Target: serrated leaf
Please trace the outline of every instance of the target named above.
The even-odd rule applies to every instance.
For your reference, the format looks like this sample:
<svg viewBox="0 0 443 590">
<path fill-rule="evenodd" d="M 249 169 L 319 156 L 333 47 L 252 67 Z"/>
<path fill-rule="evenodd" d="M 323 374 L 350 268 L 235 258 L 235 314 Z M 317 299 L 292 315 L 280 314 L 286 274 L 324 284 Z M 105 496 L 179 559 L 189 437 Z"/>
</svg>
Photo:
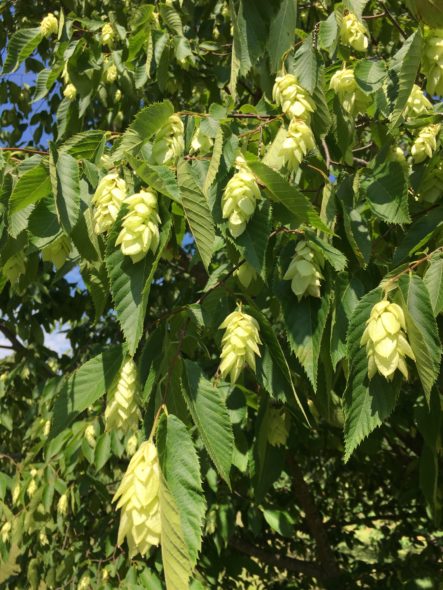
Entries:
<svg viewBox="0 0 443 590">
<path fill-rule="evenodd" d="M 174 112 L 173 104 L 168 100 L 159 103 L 155 103 L 144 108 L 137 114 L 134 120 L 125 132 L 113 153 L 113 160 L 120 160 L 126 158 L 128 153 L 136 155 L 140 148 L 166 123 L 168 119 Z"/>
<path fill-rule="evenodd" d="M 81 159 L 90 161 L 94 161 L 99 151 L 101 150 L 105 137 L 105 132 L 98 130 L 90 130 L 76 134 L 70 138 L 59 147 L 59 152 L 61 153 L 66 151 L 72 156 L 77 159 Z"/>
<path fill-rule="evenodd" d="M 403 238 L 400 242 L 394 253 L 392 262 L 396 266 L 412 255 L 416 252 L 422 249 L 431 238 L 439 227 L 443 226 L 443 204 L 433 209 L 432 209 L 415 221 L 407 230 Z"/>
<path fill-rule="evenodd" d="M 220 475 L 230 487 L 230 473 L 234 444 L 234 438 L 229 413 L 226 406 L 226 393 L 225 388 L 216 386 L 206 378 L 198 364 L 185 359 L 184 363 L 183 394 L 189 410 L 194 421 L 208 453 Z"/>
<path fill-rule="evenodd" d="M 253 266 L 258 273 L 264 275 L 266 252 L 270 234 L 272 229 L 271 217 L 272 217 L 268 201 L 264 200 L 259 203 L 253 216 L 249 221 L 243 234 L 237 238 L 233 242 L 236 248 L 251 266 Z"/>
<path fill-rule="evenodd" d="M 372 94 L 381 88 L 388 74 L 387 65 L 384 60 L 362 59 L 357 62 L 354 71 L 355 78 L 357 83 L 364 92 L 368 94 Z"/>
<path fill-rule="evenodd" d="M 28 28 L 16 31 L 11 37 L 7 46 L 7 55 L 3 67 L 2 74 L 6 74 L 14 72 L 22 61 L 29 57 L 43 38 L 40 31 L 40 27 Z"/>
<path fill-rule="evenodd" d="M 159 494 L 161 525 L 161 547 L 163 567 L 164 568 L 167 590 L 189 590 L 189 582 L 192 572 L 192 567 L 184 538 L 179 511 L 176 503 L 166 484 L 165 478 L 161 475 L 160 480 Z"/>
<path fill-rule="evenodd" d="M 344 6 L 349 10 L 352 12 L 361 20 L 365 6 L 368 2 L 368 0 L 344 0 Z"/>
<path fill-rule="evenodd" d="M 97 471 L 100 471 L 110 458 L 111 454 L 111 433 L 105 432 L 98 438 L 95 450 L 94 460 L 95 466 Z"/>
<path fill-rule="evenodd" d="M 315 49 L 311 33 L 306 38 L 301 46 L 297 51 L 294 57 L 294 61 L 292 69 L 292 73 L 294 73 L 301 85 L 311 94 L 313 93 L 317 85 L 320 65 L 316 49 Z"/>
<path fill-rule="evenodd" d="M 428 290 L 435 317 L 436 316 L 443 311 L 443 257 L 438 257 L 440 258 L 431 259 L 429 266 L 423 278 L 424 283 Z"/>
<path fill-rule="evenodd" d="M 162 226 L 160 236 L 160 243 L 155 255 L 150 251 L 143 260 L 133 264 L 131 257 L 123 255 L 120 247 L 115 248 L 115 242 L 118 236 L 121 224 L 118 219 L 108 239 L 108 244 L 106 262 L 110 284 L 112 297 L 119 321 L 128 346 L 129 354 L 134 355 L 144 330 L 144 323 L 150 288 L 157 267 L 163 250 L 169 238 L 171 227 L 171 219 Z"/>
<path fill-rule="evenodd" d="M 283 55 L 292 47 L 297 18 L 297 0 L 281 0 L 277 14 L 271 19 L 267 49 L 269 56 L 271 73 L 277 72 L 280 67 Z"/>
<path fill-rule="evenodd" d="M 418 275 L 411 274 L 401 276 L 398 283 L 400 299 L 405 315 L 408 339 L 415 356 L 417 370 L 426 398 L 429 402 L 431 391 L 439 375 L 441 355 L 441 345 L 428 291 L 423 281 Z"/>
<path fill-rule="evenodd" d="M 168 488 L 178 508 L 183 535 L 192 568 L 195 564 L 201 547 L 203 518 L 205 513 L 206 505 L 201 484 L 200 466 L 197 454 L 191 436 L 186 427 L 176 416 L 169 414 L 166 418 L 164 414 L 159 422 L 156 438 L 160 468 Z"/>
<path fill-rule="evenodd" d="M 61 224 L 67 233 L 71 233 L 79 218 L 80 212 L 80 188 L 79 169 L 77 161 L 72 156 L 67 153 L 58 153 L 56 165 L 57 184 L 56 203 L 57 211 Z"/>
<path fill-rule="evenodd" d="M 282 281 L 278 288 L 278 294 L 282 307 L 283 319 L 291 349 L 303 367 L 315 391 L 317 387 L 317 381 L 318 363 L 322 338 L 330 307 L 330 296 L 323 289 L 321 299 L 309 296 L 304 297 L 299 301 L 292 291 L 289 281 Z"/>
<path fill-rule="evenodd" d="M 48 196 L 51 192 L 51 186 L 48 169 L 43 164 L 39 164 L 23 174 L 16 183 L 12 192 L 9 203 L 9 212 L 10 216 Z"/>
<path fill-rule="evenodd" d="M 110 387 L 123 361 L 123 353 L 121 345 L 117 345 L 92 358 L 77 369 L 63 386 L 55 402 L 51 422 L 51 438 L 61 432 L 75 417 L 79 413 L 86 409 L 103 395 Z"/>
<path fill-rule="evenodd" d="M 296 187 L 292 185 L 282 176 L 277 172 L 259 161 L 248 157 L 248 166 L 257 178 L 268 190 L 272 199 L 282 204 L 292 214 L 294 221 L 300 225 L 306 223 L 325 232 L 330 235 L 330 231 L 321 220 L 319 215 L 308 199 Z"/>
<path fill-rule="evenodd" d="M 365 295 L 356 306 L 349 325 L 348 336 L 348 356 L 350 363 L 350 372 L 344 398 L 345 426 L 345 461 L 349 460 L 350 456 L 360 443 L 392 413 L 402 384 L 402 377 L 397 373 L 392 381 L 388 381 L 378 373 L 369 381 L 368 376 L 368 361 L 365 347 L 360 344 L 361 338 L 373 306 L 383 298 L 382 290 L 378 288 Z"/>
<path fill-rule="evenodd" d="M 405 170 L 401 163 L 385 161 L 371 170 L 367 169 L 362 175 L 360 185 L 363 190 L 374 213 L 388 223 L 395 223 L 399 224 L 410 223 L 411 219 L 409 214 L 408 195 L 408 182 Z"/>
<path fill-rule="evenodd" d="M 318 38 L 319 46 L 320 48 L 331 52 L 335 49 L 338 39 L 338 27 L 335 12 L 332 12 L 326 20 L 320 22 Z"/>
<path fill-rule="evenodd" d="M 177 171 L 177 177 L 182 199 L 182 203 L 186 218 L 193 236 L 194 236 L 199 254 L 207 271 L 212 257 L 215 238 L 215 230 L 211 212 L 207 200 L 198 185 L 187 162 L 183 160 L 178 164 Z"/>
<path fill-rule="evenodd" d="M 310 242 L 314 249 L 321 253 L 324 257 L 333 267 L 338 272 L 342 271 L 346 268 L 347 262 L 346 256 L 339 250 L 318 236 L 310 230 L 306 230 L 305 235 Z"/>
<path fill-rule="evenodd" d="M 211 159 L 206 176 L 204 184 L 203 189 L 204 194 L 207 195 L 217 175 L 220 166 L 221 158 L 223 150 L 223 132 L 221 127 L 219 125 L 216 135 L 212 151 Z"/>
<path fill-rule="evenodd" d="M 61 229 L 56 213 L 54 200 L 52 195 L 41 200 L 33 210 L 29 218 L 28 225 L 28 232 L 30 241 L 38 248 L 41 249 L 53 241 L 56 236 L 60 233 Z"/>
<path fill-rule="evenodd" d="M 407 39 L 401 48 L 393 57 L 389 65 L 389 72 L 390 84 L 388 87 L 388 95 L 393 106 L 392 113 L 390 117 L 391 121 L 390 128 L 393 129 L 398 125 L 416 79 L 420 64 L 422 52 L 423 38 L 419 28 Z"/>
<path fill-rule="evenodd" d="M 175 174 L 170 169 L 165 166 L 152 165 L 128 155 L 127 159 L 136 174 L 145 182 L 160 193 L 170 198 L 174 201 L 181 204 L 181 197 Z"/>
</svg>

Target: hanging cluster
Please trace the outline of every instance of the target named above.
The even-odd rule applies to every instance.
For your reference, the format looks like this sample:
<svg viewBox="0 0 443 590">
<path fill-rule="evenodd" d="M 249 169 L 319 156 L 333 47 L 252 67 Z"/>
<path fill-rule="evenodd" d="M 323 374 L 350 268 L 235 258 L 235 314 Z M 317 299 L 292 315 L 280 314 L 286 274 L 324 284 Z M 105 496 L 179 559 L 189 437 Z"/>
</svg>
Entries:
<svg viewBox="0 0 443 590">
<path fill-rule="evenodd" d="M 136 398 L 138 390 L 138 378 L 136 365 L 132 359 L 128 358 L 124 363 L 120 371 L 117 379 L 114 385 L 108 393 L 107 405 L 105 412 L 105 421 L 107 431 L 120 430 L 126 432 L 137 429 L 140 418 L 140 411 L 138 407 Z"/>
<path fill-rule="evenodd" d="M 75 86 L 71 83 L 68 83 L 65 87 L 63 91 L 64 96 L 67 100 L 72 101 L 76 98 L 77 94 L 77 90 Z"/>
<path fill-rule="evenodd" d="M 21 250 L 11 256 L 6 262 L 3 267 L 2 271 L 4 275 L 11 284 L 13 284 L 17 282 L 20 276 L 24 274 L 26 269 L 26 259 L 24 254 Z"/>
<path fill-rule="evenodd" d="M 112 63 L 106 68 L 104 76 L 105 82 L 111 84 L 115 82 L 117 78 L 118 74 L 117 68 L 115 64 L 113 63 Z"/>
<path fill-rule="evenodd" d="M 338 97 L 343 110 L 354 116 L 360 113 L 364 113 L 368 107 L 371 101 L 370 97 L 365 94 L 358 85 L 353 70 L 345 68 L 337 71 L 332 77 L 330 81 L 330 88 L 334 90 Z"/>
<path fill-rule="evenodd" d="M 432 104 L 426 97 L 421 89 L 418 85 L 414 84 L 410 95 L 408 99 L 404 113 L 404 118 L 412 118 L 424 114 L 428 113 L 432 108 Z"/>
<path fill-rule="evenodd" d="M 179 115 L 173 113 L 169 118 L 166 124 L 161 127 L 156 136 L 152 149 L 152 155 L 155 162 L 160 165 L 163 164 L 175 164 L 184 151 L 184 125 Z"/>
<path fill-rule="evenodd" d="M 255 372 L 256 368 L 256 362 L 255 355 L 261 356 L 258 346 L 261 342 L 259 334 L 259 326 L 256 319 L 238 309 L 227 316 L 224 321 L 220 326 L 220 329 L 226 329 L 222 341 L 222 347 L 220 370 L 221 378 L 225 378 L 229 375 L 232 383 L 236 382 L 243 368 L 247 365 Z"/>
<path fill-rule="evenodd" d="M 223 193 L 222 204 L 222 214 L 224 219 L 229 219 L 229 231 L 234 238 L 238 237 L 245 231 L 247 223 L 252 216 L 255 210 L 257 201 L 260 197 L 260 191 L 254 176 L 242 156 L 236 158 L 235 164 L 237 171 L 228 182 Z"/>
<path fill-rule="evenodd" d="M 126 536 L 128 542 L 130 559 L 137 554 L 146 555 L 151 546 L 158 546 L 161 540 L 161 524 L 159 499 L 160 471 L 157 450 L 153 442 L 150 440 L 143 443 L 132 458 L 120 485 L 112 501 L 118 500 L 117 508 L 122 510 L 118 535 L 118 544 L 121 544 Z"/>
<path fill-rule="evenodd" d="M 104 24 L 101 30 L 101 41 L 102 45 L 106 45 L 111 46 L 114 40 L 115 36 L 114 28 L 113 27 L 110 23 L 105 23 L 107 24 Z"/>
<path fill-rule="evenodd" d="M 391 381 L 395 372 L 398 368 L 407 380 L 408 372 L 405 360 L 405 355 L 415 361 L 414 354 L 408 342 L 404 314 L 400 305 L 384 300 L 373 306 L 364 332 L 361 339 L 361 346 L 365 345 L 368 358 L 368 376 L 370 380 L 378 372 Z"/>
<path fill-rule="evenodd" d="M 55 266 L 57 270 L 61 268 L 65 262 L 70 252 L 71 248 L 71 241 L 67 235 L 63 234 L 57 238 L 50 243 L 42 249 L 42 257 L 43 261 L 51 262 Z"/>
<path fill-rule="evenodd" d="M 135 263 L 143 259 L 150 249 L 154 254 L 158 247 L 160 238 L 158 225 L 160 220 L 157 210 L 157 193 L 152 189 L 146 189 L 134 194 L 124 200 L 129 210 L 122 220 L 122 228 L 116 241 L 116 245 L 121 245 L 121 249 L 123 254 L 131 257 L 132 261 Z"/>
<path fill-rule="evenodd" d="M 324 278 L 321 272 L 324 261 L 323 256 L 318 252 L 312 250 L 307 241 L 303 240 L 296 245 L 294 256 L 283 278 L 285 280 L 291 280 L 291 289 L 300 301 L 303 296 L 308 295 L 319 298 L 321 295 L 320 291 L 321 279 Z"/>
<path fill-rule="evenodd" d="M 41 21 L 40 26 L 40 32 L 44 37 L 49 38 L 53 34 L 58 34 L 58 20 L 56 16 L 52 13 L 48 13 Z"/>
<path fill-rule="evenodd" d="M 429 29 L 425 39 L 425 49 L 423 59 L 423 70 L 427 78 L 427 84 L 426 89 L 431 96 L 436 95 L 443 96 L 443 29 Z"/>
<path fill-rule="evenodd" d="M 279 154 L 287 165 L 289 169 L 293 171 L 297 170 L 307 153 L 315 148 L 315 140 L 311 129 L 303 120 L 294 118 L 290 122 L 286 137 L 284 140 Z"/>
<path fill-rule="evenodd" d="M 125 181 L 120 178 L 118 174 L 114 172 L 105 176 L 99 183 L 91 203 L 95 206 L 94 217 L 94 231 L 98 234 L 108 231 L 116 220 L 121 206 L 126 197 L 127 191 Z"/>
<path fill-rule="evenodd" d="M 369 40 L 367 34 L 367 30 L 365 26 L 354 13 L 349 12 L 343 16 L 340 32 L 341 42 L 345 45 L 352 47 L 357 51 L 364 52 L 368 49 Z"/>
<path fill-rule="evenodd" d="M 421 129 L 412 146 L 411 153 L 413 159 L 415 163 L 422 163 L 426 158 L 431 158 L 437 147 L 437 140 L 440 129 L 440 124 L 431 124 Z"/>
<path fill-rule="evenodd" d="M 298 82 L 297 78 L 291 74 L 277 77 L 273 88 L 273 100 L 281 106 L 282 110 L 288 117 L 301 119 L 309 123 L 311 114 L 315 109 L 315 103 L 310 95 Z"/>
</svg>

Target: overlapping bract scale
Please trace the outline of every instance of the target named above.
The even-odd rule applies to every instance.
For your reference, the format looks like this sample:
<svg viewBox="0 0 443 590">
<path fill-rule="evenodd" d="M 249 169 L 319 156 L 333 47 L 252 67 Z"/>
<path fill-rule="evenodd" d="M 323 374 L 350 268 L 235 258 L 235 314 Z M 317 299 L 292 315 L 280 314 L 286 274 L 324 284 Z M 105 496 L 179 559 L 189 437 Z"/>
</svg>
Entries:
<svg viewBox="0 0 443 590">
<path fill-rule="evenodd" d="M 425 38 L 425 49 L 423 57 L 423 71 L 427 78 L 426 88 L 429 94 L 443 96 L 443 29 L 428 29 Z"/>
<path fill-rule="evenodd" d="M 412 146 L 411 153 L 413 159 L 415 163 L 420 163 L 427 159 L 432 157 L 437 148 L 438 135 L 440 131 L 440 124 L 431 124 L 421 129 Z"/>
<path fill-rule="evenodd" d="M 166 124 L 162 126 L 156 135 L 152 148 L 152 155 L 156 164 L 161 165 L 175 164 L 184 151 L 184 125 L 179 115 L 173 113 L 169 118 Z"/>
<path fill-rule="evenodd" d="M 345 45 L 349 46 L 360 52 L 365 52 L 368 48 L 369 40 L 367 34 L 367 30 L 365 26 L 354 13 L 349 12 L 343 16 L 340 32 L 341 42 Z"/>
<path fill-rule="evenodd" d="M 309 123 L 310 117 L 315 109 L 315 103 L 310 95 L 298 82 L 297 78 L 291 74 L 282 75 L 277 77 L 273 88 L 273 100 L 281 106 L 283 112 L 291 118 L 297 118 Z"/>
<path fill-rule="evenodd" d="M 299 300 L 306 295 L 317 297 L 321 297 L 320 287 L 323 276 L 321 272 L 321 268 L 324 262 L 323 257 L 317 252 L 312 250 L 307 241 L 303 240 L 296 245 L 294 256 L 283 278 L 285 280 L 290 280 L 292 290 Z"/>
<path fill-rule="evenodd" d="M 98 234 L 108 231 L 116 220 L 122 204 L 126 197 L 127 193 L 126 183 L 116 172 L 112 172 L 101 179 L 98 185 L 92 201 L 94 208 L 94 231 Z"/>
<path fill-rule="evenodd" d="M 121 544 L 126 536 L 129 549 L 129 558 L 137 554 L 146 555 L 152 546 L 159 546 L 161 539 L 161 524 L 159 499 L 160 471 L 157 450 L 153 442 L 149 440 L 142 444 L 132 458 L 120 485 L 112 501 L 118 501 L 116 509 L 122 509 L 118 534 L 118 544 Z"/>
<path fill-rule="evenodd" d="M 283 142 L 280 151 L 280 155 L 290 170 L 296 171 L 307 153 L 315 148 L 315 140 L 311 129 L 303 120 L 295 118 L 291 120 L 286 137 Z"/>
<path fill-rule="evenodd" d="M 395 372 L 398 368 L 407 380 L 408 372 L 405 359 L 406 355 L 414 361 L 415 357 L 408 341 L 404 313 L 400 306 L 385 299 L 373 307 L 364 332 L 361 339 L 361 345 L 365 345 L 368 358 L 368 375 L 370 379 L 375 375 L 377 371 L 390 381 L 393 377 Z"/>
<path fill-rule="evenodd" d="M 140 418 L 140 411 L 137 404 L 138 380 L 137 369 L 133 360 L 129 358 L 125 360 L 114 385 L 109 392 L 105 414 L 106 430 L 120 430 L 124 432 L 133 431 L 137 429 Z"/>
<path fill-rule="evenodd" d="M 243 157 L 238 156 L 235 163 L 237 171 L 228 182 L 223 193 L 222 204 L 222 214 L 224 218 L 229 220 L 229 231 L 234 238 L 239 236 L 246 230 L 246 225 L 252 216 L 255 210 L 257 201 L 260 197 L 260 190 L 254 176 L 247 165 Z"/>
<path fill-rule="evenodd" d="M 354 116 L 360 113 L 364 113 L 368 107 L 371 101 L 370 97 L 365 94 L 358 85 L 353 70 L 348 68 L 338 70 L 331 78 L 330 83 L 330 88 L 334 90 L 338 97 L 343 110 Z"/>
<path fill-rule="evenodd" d="M 220 326 L 220 329 L 226 329 L 222 341 L 222 347 L 220 370 L 222 378 L 229 376 L 232 383 L 236 382 L 243 368 L 247 365 L 255 372 L 256 368 L 256 355 L 261 356 L 260 351 L 258 346 L 261 342 L 259 332 L 259 326 L 256 319 L 240 310 L 236 310 L 227 316 L 224 321 Z"/>
</svg>

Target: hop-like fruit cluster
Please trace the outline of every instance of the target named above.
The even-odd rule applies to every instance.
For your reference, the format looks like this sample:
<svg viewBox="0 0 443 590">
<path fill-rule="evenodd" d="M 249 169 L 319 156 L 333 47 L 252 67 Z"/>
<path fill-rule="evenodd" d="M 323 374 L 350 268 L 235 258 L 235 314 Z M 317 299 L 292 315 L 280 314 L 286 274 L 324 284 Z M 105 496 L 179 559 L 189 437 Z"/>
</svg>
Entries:
<svg viewBox="0 0 443 590">
<path fill-rule="evenodd" d="M 129 556 L 132 557 L 137 554 L 146 555 L 151 546 L 158 546 L 161 540 L 161 524 L 159 499 L 160 471 L 157 450 L 152 441 L 145 441 L 140 447 L 131 460 L 121 483 L 112 501 L 118 500 L 117 508 L 122 510 L 118 535 L 118 544 L 121 544 L 126 536 L 129 548 Z"/>
<path fill-rule="evenodd" d="M 291 118 L 297 118 L 309 122 L 311 114 L 315 109 L 315 103 L 310 95 L 298 82 L 297 78 L 291 74 L 277 77 L 273 88 L 273 100 L 281 106 L 283 112 Z"/>
<path fill-rule="evenodd" d="M 368 376 L 370 380 L 378 372 L 390 381 L 398 368 L 407 380 L 408 372 L 405 360 L 405 355 L 414 360 L 416 359 L 407 339 L 407 334 L 403 310 L 399 305 L 384 300 L 373 306 L 364 332 L 361 339 L 361 346 L 365 345 L 368 358 Z"/>
<path fill-rule="evenodd" d="M 104 24 L 101 30 L 101 41 L 102 45 L 106 45 L 111 46 L 114 40 L 115 36 L 115 32 L 113 27 L 111 23 L 108 23 Z"/>
<path fill-rule="evenodd" d="M 120 371 L 117 379 L 114 385 L 108 393 L 107 406 L 105 412 L 105 421 L 107 430 L 120 430 L 126 432 L 137 429 L 140 418 L 140 411 L 138 407 L 136 397 L 138 390 L 138 378 L 136 365 L 132 359 L 128 358 L 124 363 Z"/>
<path fill-rule="evenodd" d="M 157 193 L 152 189 L 146 189 L 134 194 L 126 199 L 124 204 L 128 206 L 128 212 L 123 218 L 121 231 L 116 241 L 116 245 L 121 245 L 121 249 L 123 254 L 131 257 L 132 261 L 135 263 L 143 259 L 150 249 L 154 253 L 158 247 L 160 238 L 158 225 L 160 220 L 157 210 Z"/>
<path fill-rule="evenodd" d="M 320 288 L 323 277 L 321 270 L 324 260 L 321 254 L 312 250 L 308 243 L 304 239 L 296 245 L 294 256 L 283 278 L 285 280 L 291 280 L 291 289 L 299 300 L 306 295 L 317 297 L 321 296 Z"/>
<path fill-rule="evenodd" d="M 236 382 L 243 368 L 247 365 L 255 372 L 256 368 L 256 362 L 255 355 L 261 356 L 258 346 L 261 342 L 259 334 L 259 326 L 256 319 L 240 310 L 236 310 L 227 316 L 224 321 L 220 326 L 220 329 L 226 329 L 222 341 L 222 348 L 220 369 L 220 373 L 223 379 L 229 375 L 232 383 Z"/>
<path fill-rule="evenodd" d="M 174 114 L 169 117 L 167 122 L 157 133 L 152 149 L 152 155 L 155 162 L 160 165 L 163 164 L 175 164 L 177 160 L 182 154 L 184 150 L 184 125 L 179 115 Z"/>
<path fill-rule="evenodd" d="M 111 84 L 115 82 L 117 78 L 118 74 L 117 68 L 115 64 L 113 63 L 106 68 L 104 76 L 105 82 Z"/>
<path fill-rule="evenodd" d="M 440 124 L 431 124 L 421 129 L 412 146 L 411 153 L 413 159 L 415 163 L 421 163 L 427 158 L 431 158 L 437 147 L 437 139 L 440 129 Z"/>
<path fill-rule="evenodd" d="M 254 267 L 247 262 L 245 260 L 238 269 L 234 273 L 243 287 L 247 289 L 253 280 L 255 280 L 257 276 L 257 273 Z"/>
<path fill-rule="evenodd" d="M 68 510 L 68 498 L 67 494 L 62 494 L 59 499 L 57 505 L 57 513 L 61 515 L 61 516 L 65 516 L 67 514 Z"/>
<path fill-rule="evenodd" d="M 297 170 L 307 153 L 315 148 L 315 140 L 311 129 L 303 120 L 294 118 L 290 122 L 286 137 L 283 142 L 281 147 L 280 154 L 288 168 L 293 171 Z"/>
<path fill-rule="evenodd" d="M 40 26 L 40 31 L 43 36 L 47 38 L 54 34 L 58 34 L 58 21 L 56 16 L 52 13 L 48 13 L 41 21 Z"/>
<path fill-rule="evenodd" d="M 84 433 L 85 438 L 87 442 L 91 448 L 95 448 L 96 444 L 96 430 L 95 425 L 91 423 L 86 426 Z"/>
<path fill-rule="evenodd" d="M 15 284 L 18 280 L 20 276 L 24 274 L 26 269 L 26 259 L 24 254 L 21 250 L 11 256 L 6 262 L 3 267 L 3 273 L 6 278 L 10 281 L 11 285 Z"/>
<path fill-rule="evenodd" d="M 345 45 L 352 46 L 356 51 L 364 52 L 368 49 L 369 39 L 368 41 L 367 30 L 365 26 L 354 13 L 350 12 L 343 16 L 340 32 L 341 42 Z"/>
<path fill-rule="evenodd" d="M 213 146 L 213 139 L 209 137 L 201 131 L 201 127 L 198 127 L 193 136 L 191 142 L 190 148 L 190 152 L 196 153 L 194 152 L 206 153 L 210 152 Z"/>
<path fill-rule="evenodd" d="M 252 216 L 255 210 L 257 201 L 260 197 L 260 191 L 254 176 L 242 156 L 238 156 L 235 163 L 237 171 L 228 182 L 223 193 L 222 204 L 222 214 L 224 219 L 229 219 L 229 231 L 234 238 L 238 237 L 245 231 L 247 223 Z"/>
<path fill-rule="evenodd" d="M 55 266 L 57 270 L 61 268 L 65 262 L 70 252 L 71 248 L 71 241 L 68 236 L 63 234 L 59 237 L 43 248 L 42 253 L 42 257 L 43 261 L 51 262 Z"/>
<path fill-rule="evenodd" d="M 426 97 L 421 89 L 418 85 L 414 84 L 410 95 L 407 102 L 404 113 L 404 118 L 412 118 L 426 113 L 432 110 L 432 104 Z"/>
<path fill-rule="evenodd" d="M 443 29 L 429 29 L 425 38 L 425 49 L 423 59 L 423 70 L 427 78 L 427 82 L 426 89 L 431 96 L 436 95 L 443 96 Z"/>
<path fill-rule="evenodd" d="M 285 445 L 289 435 L 290 424 L 289 419 L 284 409 L 271 408 L 268 413 L 267 430 L 267 439 L 269 444 L 276 447 Z"/>
<path fill-rule="evenodd" d="M 368 107 L 371 101 L 370 97 L 365 94 L 364 93 L 357 84 L 353 69 L 345 68 L 337 71 L 331 78 L 330 83 L 330 87 L 337 95 L 344 110 L 354 116 L 360 113 L 364 113 Z"/>
<path fill-rule="evenodd" d="M 108 231 L 116 220 L 121 206 L 126 197 L 127 191 L 125 181 L 120 178 L 118 174 L 114 172 L 103 177 L 99 183 L 91 203 L 95 206 L 94 217 L 94 231 L 98 234 Z"/>
<path fill-rule="evenodd" d="M 7 520 L 3 525 L 0 531 L 0 537 L 3 543 L 4 543 L 8 542 L 10 535 L 10 534 L 12 527 L 11 523 Z"/>
<path fill-rule="evenodd" d="M 77 95 L 77 90 L 76 88 L 72 83 L 68 83 L 65 87 L 63 91 L 64 96 L 67 100 L 71 101 L 75 100 L 75 99 Z"/>
</svg>

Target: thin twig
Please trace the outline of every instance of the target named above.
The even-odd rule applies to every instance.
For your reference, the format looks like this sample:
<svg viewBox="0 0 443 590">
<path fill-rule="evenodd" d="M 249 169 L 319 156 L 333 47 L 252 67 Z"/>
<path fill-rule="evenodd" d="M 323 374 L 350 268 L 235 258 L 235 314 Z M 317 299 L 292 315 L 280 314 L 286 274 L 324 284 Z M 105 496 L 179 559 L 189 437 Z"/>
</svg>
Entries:
<svg viewBox="0 0 443 590">
<path fill-rule="evenodd" d="M 36 154 L 43 155 L 48 155 L 47 151 L 38 150 L 29 148 L 13 147 L 0 147 L 0 151 L 20 151 L 20 152 Z"/>
<path fill-rule="evenodd" d="M 390 11 L 388 7 L 386 1 L 382 0 L 381 3 L 384 9 L 385 9 L 386 15 L 393 24 L 404 38 L 408 37 L 407 36 L 405 32 L 395 17 Z"/>
<path fill-rule="evenodd" d="M 243 264 L 243 260 L 237 264 L 221 279 L 212 287 L 202 294 L 200 298 L 196 302 L 197 304 L 201 304 L 208 295 L 213 291 L 225 283 L 227 279 L 231 277 L 236 270 Z"/>
<path fill-rule="evenodd" d="M 322 145 L 325 155 L 326 166 L 328 170 L 330 169 L 331 165 L 331 158 L 328 146 L 324 138 L 322 138 Z"/>
<path fill-rule="evenodd" d="M 411 262 L 408 266 L 393 277 L 387 279 L 385 285 L 396 281 L 403 275 L 413 270 L 423 263 L 430 259 L 433 255 L 439 252 L 443 252 L 443 246 L 433 251 L 427 255 L 415 261 Z"/>
</svg>

